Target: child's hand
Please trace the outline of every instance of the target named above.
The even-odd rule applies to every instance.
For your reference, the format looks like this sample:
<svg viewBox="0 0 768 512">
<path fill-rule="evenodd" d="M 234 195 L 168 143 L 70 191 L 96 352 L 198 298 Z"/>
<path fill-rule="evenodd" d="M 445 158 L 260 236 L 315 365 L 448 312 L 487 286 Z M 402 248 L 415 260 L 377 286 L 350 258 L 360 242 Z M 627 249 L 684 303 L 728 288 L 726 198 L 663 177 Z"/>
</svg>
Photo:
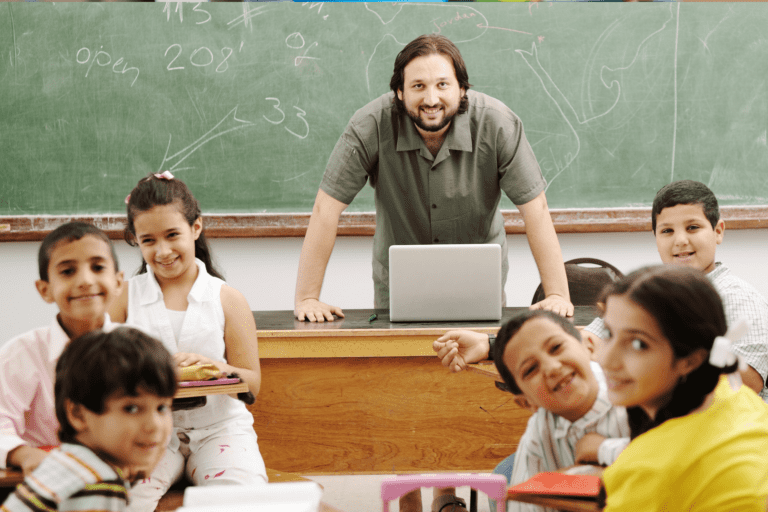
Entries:
<svg viewBox="0 0 768 512">
<path fill-rule="evenodd" d="M 7 457 L 7 461 L 8 465 L 17 467 L 21 469 L 25 477 L 32 473 L 40 464 L 49 453 L 38 448 L 25 445 L 23 445 L 16 448 L 9 453 Z"/>
<path fill-rule="evenodd" d="M 488 335 L 469 330 L 453 330 L 447 332 L 442 336 L 433 342 L 433 349 L 437 354 L 443 365 L 449 368 L 454 372 L 458 372 L 466 368 L 467 364 L 477 362 L 488 358 L 489 352 L 489 346 Z"/>
<path fill-rule="evenodd" d="M 585 434 L 582 438 L 577 441 L 575 449 L 575 458 L 577 463 L 584 464 L 598 464 L 598 451 L 601 444 L 606 438 L 603 436 L 594 432 Z"/>
<path fill-rule="evenodd" d="M 174 354 L 173 359 L 177 366 L 181 367 L 185 367 L 196 364 L 211 364 L 215 366 L 220 370 L 223 370 L 221 363 L 214 361 L 207 357 L 193 353 L 186 353 L 181 352 Z"/>
</svg>

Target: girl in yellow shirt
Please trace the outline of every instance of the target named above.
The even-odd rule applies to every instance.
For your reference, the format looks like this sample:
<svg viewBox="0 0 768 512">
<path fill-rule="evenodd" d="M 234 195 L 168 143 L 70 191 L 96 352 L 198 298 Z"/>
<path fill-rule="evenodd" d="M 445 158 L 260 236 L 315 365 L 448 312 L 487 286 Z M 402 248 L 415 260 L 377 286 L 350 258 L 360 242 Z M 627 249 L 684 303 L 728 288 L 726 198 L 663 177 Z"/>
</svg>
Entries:
<svg viewBox="0 0 768 512">
<path fill-rule="evenodd" d="M 715 339 L 725 334 L 727 326 L 720 297 L 703 273 L 687 267 L 668 265 L 641 269 L 628 275 L 604 293 L 605 321 L 611 337 L 598 355 L 608 382 L 608 397 L 614 404 L 626 406 L 633 440 L 603 475 L 607 511 L 715 511 L 766 512 L 768 491 L 768 406 L 749 388 L 740 384 L 737 359 L 723 338 L 712 350 Z"/>
</svg>

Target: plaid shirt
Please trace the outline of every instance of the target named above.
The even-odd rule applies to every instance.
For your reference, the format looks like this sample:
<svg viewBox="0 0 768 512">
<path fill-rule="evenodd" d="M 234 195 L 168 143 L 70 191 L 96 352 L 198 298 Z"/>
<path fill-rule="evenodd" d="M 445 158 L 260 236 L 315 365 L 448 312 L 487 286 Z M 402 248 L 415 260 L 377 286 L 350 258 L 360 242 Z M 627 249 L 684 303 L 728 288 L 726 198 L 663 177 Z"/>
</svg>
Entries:
<svg viewBox="0 0 768 512">
<path fill-rule="evenodd" d="M 575 449 L 577 441 L 587 433 L 595 432 L 608 438 L 600 446 L 598 458 L 601 463 L 609 464 L 615 460 L 628 443 L 630 432 L 625 408 L 614 406 L 608 401 L 606 379 L 600 366 L 593 361 L 590 366 L 599 384 L 598 396 L 590 411 L 576 421 L 572 422 L 540 407 L 530 418 L 526 430 L 521 439 L 516 453 L 510 485 L 521 483 L 541 472 L 554 470 L 575 465 Z M 542 507 L 509 500 L 507 511 L 512 512 L 531 512 L 544 510 Z"/>
<path fill-rule="evenodd" d="M 55 510 L 62 511 L 121 512 L 126 510 L 128 485 L 117 471 L 85 446 L 65 443 L 60 448 L 50 453 L 32 474 L 26 477 L 0 508 L 1 512 L 39 512 Z"/>
<path fill-rule="evenodd" d="M 768 404 L 768 389 L 765 385 L 768 374 L 768 301 L 751 285 L 745 281 L 731 274 L 730 270 L 718 262 L 715 269 L 708 273 L 707 276 L 722 298 L 728 325 L 731 325 L 740 319 L 746 320 L 749 325 L 748 333 L 734 344 L 734 351 L 742 357 L 746 363 L 759 373 L 763 381 L 763 389 L 758 395 Z M 604 321 L 598 317 L 584 329 L 606 340 L 608 336 Z"/>
</svg>

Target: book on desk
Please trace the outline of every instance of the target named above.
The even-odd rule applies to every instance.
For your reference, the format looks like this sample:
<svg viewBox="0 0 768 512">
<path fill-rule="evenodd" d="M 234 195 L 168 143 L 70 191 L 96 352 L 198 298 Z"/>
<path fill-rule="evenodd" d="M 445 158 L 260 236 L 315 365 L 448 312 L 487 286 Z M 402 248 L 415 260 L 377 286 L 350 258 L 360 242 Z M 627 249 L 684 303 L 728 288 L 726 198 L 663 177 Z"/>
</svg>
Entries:
<svg viewBox="0 0 768 512">
<path fill-rule="evenodd" d="M 565 472 L 542 472 L 526 481 L 508 488 L 507 494 L 508 500 L 524 502 L 558 509 L 558 510 L 578 512 L 587 511 L 598 511 L 602 508 L 600 496 L 601 484 L 599 476 L 592 474 L 569 474 Z"/>
</svg>

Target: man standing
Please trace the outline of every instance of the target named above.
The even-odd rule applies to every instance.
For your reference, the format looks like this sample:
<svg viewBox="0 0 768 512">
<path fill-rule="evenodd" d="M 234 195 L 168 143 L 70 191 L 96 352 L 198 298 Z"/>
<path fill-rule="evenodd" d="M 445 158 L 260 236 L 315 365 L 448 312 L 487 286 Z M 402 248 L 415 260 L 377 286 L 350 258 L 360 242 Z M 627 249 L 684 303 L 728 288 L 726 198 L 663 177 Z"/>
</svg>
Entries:
<svg viewBox="0 0 768 512">
<path fill-rule="evenodd" d="M 388 248 L 392 245 L 444 243 L 498 243 L 502 248 L 502 285 L 507 281 L 508 265 L 506 235 L 499 205 L 502 189 L 517 206 L 524 219 L 528 240 L 547 298 L 531 307 L 550 310 L 569 317 L 573 311 L 561 252 L 544 194 L 546 184 L 518 117 L 500 101 L 470 89 L 466 68 L 458 48 L 446 37 L 433 34 L 417 37 L 397 55 L 389 92 L 356 111 L 334 149 L 320 185 L 301 252 L 295 298 L 296 319 L 322 322 L 344 314 L 340 308 L 319 301 L 325 270 L 334 245 L 339 216 L 369 179 L 375 189 L 376 223 L 373 254 L 374 303 L 376 308 L 389 308 Z"/>
</svg>

